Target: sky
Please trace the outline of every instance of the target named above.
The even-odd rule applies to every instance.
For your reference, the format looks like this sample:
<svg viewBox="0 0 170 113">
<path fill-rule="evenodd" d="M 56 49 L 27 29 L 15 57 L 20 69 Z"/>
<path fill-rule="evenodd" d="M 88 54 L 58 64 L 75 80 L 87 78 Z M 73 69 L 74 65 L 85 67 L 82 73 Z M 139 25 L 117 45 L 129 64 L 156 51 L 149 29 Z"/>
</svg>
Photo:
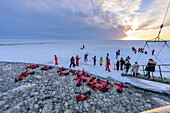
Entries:
<svg viewBox="0 0 170 113">
<path fill-rule="evenodd" d="M 0 0 L 0 39 L 47 39 L 82 40 L 149 40 L 157 37 L 159 30 L 160 26 L 162 23 L 169 1 L 170 0 Z M 160 38 L 166 40 L 170 40 L 170 8 L 165 19 L 164 26 L 161 33 Z"/>
</svg>

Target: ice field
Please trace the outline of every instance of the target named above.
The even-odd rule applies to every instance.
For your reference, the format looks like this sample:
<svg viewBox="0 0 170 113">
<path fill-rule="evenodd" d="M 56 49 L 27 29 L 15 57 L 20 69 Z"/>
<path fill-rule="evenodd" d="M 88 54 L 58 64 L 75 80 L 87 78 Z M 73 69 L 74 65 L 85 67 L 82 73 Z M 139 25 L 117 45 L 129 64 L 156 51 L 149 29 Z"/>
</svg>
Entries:
<svg viewBox="0 0 170 113">
<path fill-rule="evenodd" d="M 41 64 L 54 65 L 54 55 L 57 55 L 59 64 L 59 67 L 65 66 L 63 67 L 69 68 L 70 60 L 72 56 L 76 57 L 77 54 L 81 57 L 80 62 L 80 66 L 74 69 L 85 69 L 85 71 L 96 75 L 105 78 L 112 78 L 119 81 L 131 83 L 131 84 L 136 86 L 161 92 L 166 91 L 170 92 L 170 86 L 165 84 L 155 83 L 157 82 L 148 81 L 130 77 L 122 77 L 121 74 L 124 71 L 117 71 L 113 69 L 114 65 L 114 61 L 116 63 L 117 59 L 116 58 L 116 51 L 120 49 L 120 55 L 118 59 L 123 56 L 124 60 L 127 56 L 131 56 L 130 63 L 133 65 L 135 61 L 139 58 L 140 53 L 134 54 L 131 49 L 133 46 L 137 49 L 141 47 L 144 47 L 145 41 L 137 41 L 109 40 L 104 41 L 98 40 L 92 41 L 74 40 L 0 40 L 0 61 L 17 62 L 36 63 Z M 170 51 L 166 45 L 158 56 L 159 60 L 156 59 L 157 64 L 170 64 Z M 138 61 L 139 65 L 146 65 L 149 58 L 155 58 L 155 56 L 151 55 L 151 51 L 146 46 L 145 50 L 149 53 L 147 54 L 142 54 Z M 155 54 L 157 54 L 163 45 L 163 43 L 149 43 L 150 48 L 155 50 Z M 109 52 L 109 57 L 111 61 L 111 72 L 105 71 L 106 55 Z M 162 73 L 163 77 L 170 79 L 170 66 L 168 67 L 161 67 L 162 71 L 166 71 Z M 88 58 L 88 62 L 84 63 L 84 55 L 87 51 L 89 53 Z M 97 65 L 93 66 L 93 58 L 95 55 L 97 58 Z M 103 57 L 103 66 L 100 66 L 99 63 L 100 57 Z M 154 72 L 154 76 L 159 76 L 159 71 Z M 83 50 L 79 49 L 85 44 L 85 49 Z M 143 74 L 142 67 L 140 67 L 140 73 Z M 170 41 L 166 42 L 169 46 Z M 158 67 L 155 68 L 158 70 Z M 161 60 L 161 62 L 158 61 Z M 131 73 L 131 71 L 128 72 Z"/>
</svg>

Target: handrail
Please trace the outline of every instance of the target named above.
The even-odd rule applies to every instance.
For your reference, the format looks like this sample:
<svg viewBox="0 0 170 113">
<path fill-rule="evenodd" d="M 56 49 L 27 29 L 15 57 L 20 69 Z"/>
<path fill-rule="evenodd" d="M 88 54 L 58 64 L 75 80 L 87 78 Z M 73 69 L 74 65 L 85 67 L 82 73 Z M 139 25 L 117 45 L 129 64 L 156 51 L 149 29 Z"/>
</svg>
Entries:
<svg viewBox="0 0 170 113">
<path fill-rule="evenodd" d="M 170 72 L 169 70 L 164 70 L 164 71 L 160 68 L 163 66 L 170 66 L 170 64 L 159 64 L 155 65 L 155 67 L 156 68 L 154 72 L 156 72 L 157 76 L 159 76 L 160 80 L 160 81 L 165 82 L 167 82 L 167 80 L 165 80 L 163 76 L 163 72 Z M 138 72 L 139 71 L 143 73 L 143 74 L 140 75 L 145 76 L 146 72 L 145 67 L 148 65 L 140 65 L 138 66 L 142 68 L 139 68 Z M 156 77 L 154 76 L 153 75 L 153 71 L 151 74 L 151 78 L 155 77 L 154 78 Z M 133 66 L 134 65 L 129 66 L 132 68 Z M 170 80 L 168 80 L 168 83 L 170 83 Z M 132 73 L 132 69 L 131 72 Z M 130 74 L 132 75 L 134 74 Z"/>
<path fill-rule="evenodd" d="M 154 65 L 157 66 L 170 66 L 170 64 L 156 64 L 158 65 Z M 141 66 L 147 66 L 145 65 L 138 65 Z"/>
</svg>

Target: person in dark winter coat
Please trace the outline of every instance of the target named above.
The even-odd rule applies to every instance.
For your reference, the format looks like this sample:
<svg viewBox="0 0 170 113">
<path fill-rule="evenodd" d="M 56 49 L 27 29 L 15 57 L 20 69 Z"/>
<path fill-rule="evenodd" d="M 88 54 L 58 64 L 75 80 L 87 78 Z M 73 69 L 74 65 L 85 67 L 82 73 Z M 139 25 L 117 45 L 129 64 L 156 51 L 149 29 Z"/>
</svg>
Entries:
<svg viewBox="0 0 170 113">
<path fill-rule="evenodd" d="M 109 53 L 107 53 L 106 59 L 106 63 L 107 65 L 107 61 L 109 58 Z"/>
<path fill-rule="evenodd" d="M 125 64 L 125 70 L 126 68 L 125 74 L 127 74 L 131 65 L 129 61 Z"/>
<path fill-rule="evenodd" d="M 123 70 L 123 66 L 125 63 L 125 62 L 121 56 L 120 64 L 121 66 L 120 70 Z"/>
<path fill-rule="evenodd" d="M 136 54 L 137 50 L 136 51 L 135 47 L 132 47 L 132 51 Z"/>
<path fill-rule="evenodd" d="M 71 61 L 70 59 L 71 63 L 69 67 L 71 68 L 72 64 L 74 68 L 75 66 L 75 60 L 73 56 L 72 55 Z"/>
<path fill-rule="evenodd" d="M 149 59 L 148 63 L 145 70 L 147 71 L 146 77 L 147 75 L 149 79 L 150 77 L 150 72 L 154 72 L 155 70 L 155 65 L 158 63 L 156 62 L 152 59 Z"/>
<path fill-rule="evenodd" d="M 120 62 L 118 59 L 116 65 L 117 70 L 119 70 L 119 66 Z"/>
<path fill-rule="evenodd" d="M 96 56 L 93 57 L 94 65 L 96 65 Z"/>
</svg>

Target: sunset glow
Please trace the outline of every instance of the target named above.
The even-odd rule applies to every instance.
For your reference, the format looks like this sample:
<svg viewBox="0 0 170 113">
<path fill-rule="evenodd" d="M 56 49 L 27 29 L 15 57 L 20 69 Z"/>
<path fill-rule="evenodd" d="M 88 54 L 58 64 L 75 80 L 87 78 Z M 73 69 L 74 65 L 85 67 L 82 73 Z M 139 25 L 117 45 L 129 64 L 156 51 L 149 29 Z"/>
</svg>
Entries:
<svg viewBox="0 0 170 113">
<path fill-rule="evenodd" d="M 28 39 L 32 38 L 55 39 L 92 40 L 148 40 L 156 37 L 159 31 L 160 26 L 162 23 L 168 4 L 168 0 L 35 0 L 13 0 L 9 2 L 5 0 L 0 0 L 0 12 L 1 16 L 0 21 L 0 39 L 13 39 L 15 38 Z M 166 40 L 170 40 L 170 11 L 168 11 L 165 19 L 164 26 L 161 33 L 161 37 Z"/>
</svg>

